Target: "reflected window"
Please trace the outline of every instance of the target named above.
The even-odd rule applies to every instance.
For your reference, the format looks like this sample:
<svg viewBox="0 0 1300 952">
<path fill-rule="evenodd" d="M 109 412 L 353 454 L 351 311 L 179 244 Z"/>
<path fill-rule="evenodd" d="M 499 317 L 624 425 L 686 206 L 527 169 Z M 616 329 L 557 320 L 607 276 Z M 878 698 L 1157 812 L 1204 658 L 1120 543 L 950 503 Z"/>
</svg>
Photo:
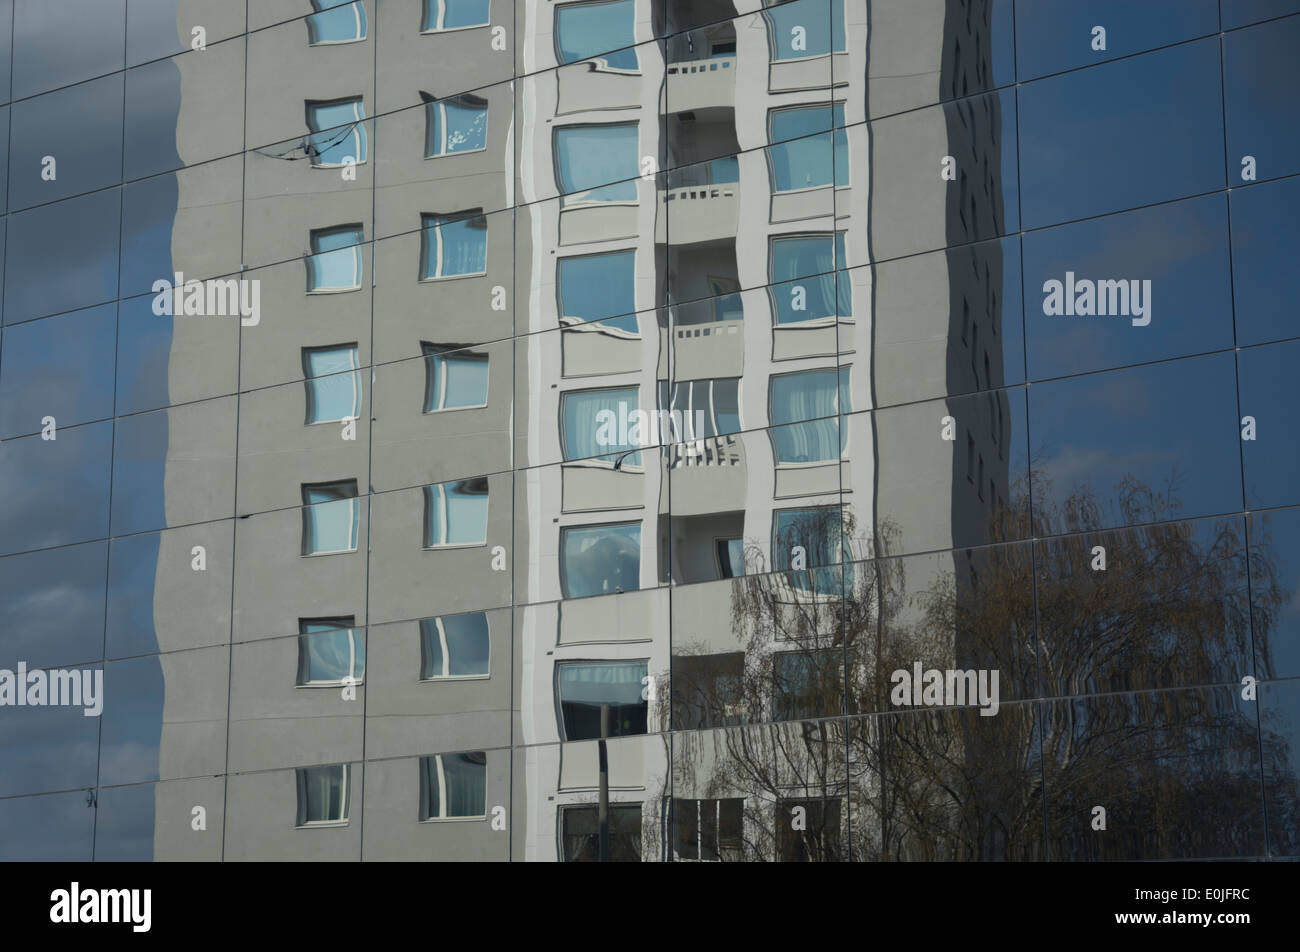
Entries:
<svg viewBox="0 0 1300 952">
<path fill-rule="evenodd" d="M 566 64 L 586 59 L 595 59 L 603 68 L 618 70 L 637 70 L 638 64 L 634 35 L 635 0 L 596 0 L 596 2 L 572 3 L 557 7 L 555 13 L 555 47 L 559 63 Z"/>
<path fill-rule="evenodd" d="M 332 483 L 306 484 L 302 485 L 303 513 L 303 536 L 302 553 L 306 556 L 354 551 L 357 547 L 359 503 L 356 479 Z"/>
<path fill-rule="evenodd" d="M 774 0 L 766 0 L 769 8 L 762 12 L 767 21 L 770 51 L 773 60 L 791 60 L 842 52 L 846 50 L 843 0 L 800 0 L 773 6 Z"/>
<path fill-rule="evenodd" d="M 741 861 L 743 857 L 743 798 L 713 799 L 688 799 L 674 798 L 671 803 L 674 851 L 677 859 L 709 861 Z"/>
<path fill-rule="evenodd" d="M 647 661 L 585 661 L 580 662 L 561 662 L 556 664 L 556 691 L 561 717 L 562 740 L 569 741 L 597 739 L 601 738 L 601 709 L 608 705 L 608 737 L 646 734 L 648 703 L 642 694 L 647 682 Z"/>
<path fill-rule="evenodd" d="M 596 862 L 600 860 L 598 807 L 594 806 L 569 806 L 560 807 L 560 823 L 564 862 Z M 641 829 L 642 809 L 640 804 L 612 804 L 608 805 L 608 859 L 612 862 L 639 862 L 641 858 Z"/>
<path fill-rule="evenodd" d="M 311 0 L 313 9 L 319 11 L 306 18 L 310 45 L 316 45 L 351 42 L 367 38 L 367 21 L 363 3 L 358 0 Z"/>
<path fill-rule="evenodd" d="M 635 203 L 637 199 L 636 179 L 639 173 L 638 156 L 638 123 L 626 123 L 591 125 L 573 125 L 557 128 L 554 132 L 555 164 L 558 188 L 567 198 L 566 203 L 624 202 Z"/>
<path fill-rule="evenodd" d="M 423 214 L 422 220 L 421 281 L 486 273 L 487 241 L 487 220 L 479 208 L 471 211 L 449 215 Z"/>
<path fill-rule="evenodd" d="M 745 572 L 743 539 L 739 538 L 716 539 L 716 552 L 719 568 L 719 578 L 734 578 L 743 576 Z"/>
<path fill-rule="evenodd" d="M 712 300 L 712 316 L 715 321 L 734 320 L 743 320 L 743 307 L 739 282 L 733 278 L 711 276 L 707 279 Z"/>
<path fill-rule="evenodd" d="M 427 32 L 484 26 L 490 24 L 490 0 L 423 0 L 422 23 L 421 28 L 422 32 Z"/>
<path fill-rule="evenodd" d="M 744 652 L 730 652 L 708 655 L 680 655 L 672 658 L 673 730 L 700 730 L 748 723 L 748 708 L 744 694 Z"/>
<path fill-rule="evenodd" d="M 672 428 L 664 436 L 676 441 L 711 438 L 720 435 L 738 433 L 741 429 L 739 409 L 739 378 L 720 378 L 714 379 L 679 381 L 673 383 L 670 401 L 668 397 L 668 381 L 659 381 L 659 409 L 669 411 Z"/>
<path fill-rule="evenodd" d="M 638 334 L 638 320 L 635 311 L 635 249 L 623 251 L 561 258 L 557 260 L 557 281 L 561 324 L 569 325 L 596 323 L 591 326 Z"/>
<path fill-rule="evenodd" d="M 365 647 L 363 634 L 354 627 L 354 618 L 300 619 L 298 686 L 328 686 L 359 683 L 364 679 L 365 665 Z"/>
<path fill-rule="evenodd" d="M 845 659 L 843 649 L 836 647 L 803 651 L 779 652 L 773 654 L 772 720 L 777 721 L 801 720 L 835 716 L 842 712 Z"/>
<path fill-rule="evenodd" d="M 362 271 L 362 250 L 363 232 L 360 225 L 347 225 L 332 228 L 313 230 L 310 237 L 312 255 L 308 258 L 308 292 L 329 292 L 357 290 L 361 287 Z"/>
<path fill-rule="evenodd" d="M 302 352 L 307 402 L 307 424 L 356 419 L 359 415 L 361 394 L 361 376 L 359 370 L 358 348 L 356 343 L 334 347 L 303 348 Z"/>
<path fill-rule="evenodd" d="M 795 589 L 825 595 L 839 595 L 841 578 L 846 588 L 852 588 L 853 566 L 843 559 L 843 541 L 840 506 L 778 510 L 773 512 L 772 562 L 777 571 L 788 572 L 790 585 Z M 791 570 L 794 547 L 802 547 L 805 555 L 804 564 L 809 568 Z"/>
<path fill-rule="evenodd" d="M 307 123 L 311 133 L 308 137 L 313 167 L 328 168 L 341 167 L 347 159 L 359 164 L 367 160 L 367 140 L 365 127 L 362 121 L 365 117 L 363 101 L 358 97 L 340 100 L 317 102 L 307 101 Z"/>
<path fill-rule="evenodd" d="M 488 508 L 488 481 L 485 476 L 472 479 L 435 484 L 424 487 L 425 516 L 424 547 L 430 548 L 486 544 Z"/>
<path fill-rule="evenodd" d="M 849 184 L 847 137 L 844 127 L 843 104 L 838 104 L 803 106 L 771 110 L 769 114 L 769 142 L 773 143 L 767 150 L 772 189 L 779 192 L 821 187 L 834 183 L 838 188 Z"/>
<path fill-rule="evenodd" d="M 771 238 L 769 269 L 771 285 L 769 289 L 778 325 L 852 315 L 850 283 L 846 275 L 837 275 L 834 269 L 843 267 L 846 260 L 844 233 L 833 235 L 809 235 Z"/>
<path fill-rule="evenodd" d="M 560 567 L 563 598 L 576 598 L 634 591 L 640 589 L 640 522 L 620 524 L 561 528 L 560 543 Z"/>
<path fill-rule="evenodd" d="M 458 348 L 454 345 L 443 346 L 422 342 L 426 365 L 424 413 L 487 406 L 489 375 L 489 356 L 485 353 Z"/>
<path fill-rule="evenodd" d="M 433 755 L 420 758 L 420 817 L 421 821 L 440 819 L 473 818 L 486 818 L 486 792 L 487 780 L 485 751 Z"/>
<path fill-rule="evenodd" d="M 467 94 L 447 99 L 426 102 L 426 136 L 425 157 L 438 157 L 485 150 L 487 143 L 487 128 L 488 106 L 486 100 Z"/>
<path fill-rule="evenodd" d="M 421 635 L 421 680 L 430 680 L 489 677 L 490 671 L 490 648 L 489 627 L 486 612 L 479 611 L 458 615 L 452 615 L 422 619 L 420 623 Z"/>
<path fill-rule="evenodd" d="M 605 462 L 612 462 L 616 468 L 641 465 L 642 459 L 638 446 L 655 444 L 654 434 L 641 433 L 641 418 L 637 416 L 639 396 L 638 387 L 568 391 L 561 396 L 562 445 L 564 460 L 569 461 L 601 458 Z"/>
<path fill-rule="evenodd" d="M 840 459 L 847 447 L 847 425 L 842 426 L 838 414 L 851 413 L 851 404 L 848 366 L 806 371 L 771 376 L 769 384 L 769 432 L 778 464 L 818 463 Z"/>
<path fill-rule="evenodd" d="M 297 826 L 328 825 L 344 824 L 348 822 L 350 810 L 350 764 L 338 764 L 297 768 Z"/>
<path fill-rule="evenodd" d="M 777 801 L 776 810 L 778 837 L 777 845 L 778 849 L 777 862 L 837 862 L 842 859 L 841 838 L 841 802 L 838 798 L 814 799 L 782 799 Z M 789 820 L 795 807 L 803 807 L 805 824 L 802 830 L 795 830 Z"/>
</svg>

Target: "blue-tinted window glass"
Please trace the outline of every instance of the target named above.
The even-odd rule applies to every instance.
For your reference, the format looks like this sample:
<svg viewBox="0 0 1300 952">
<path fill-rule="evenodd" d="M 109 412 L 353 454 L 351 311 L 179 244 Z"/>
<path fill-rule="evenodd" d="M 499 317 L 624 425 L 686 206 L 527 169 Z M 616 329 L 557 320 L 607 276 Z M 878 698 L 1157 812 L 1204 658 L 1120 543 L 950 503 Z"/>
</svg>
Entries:
<svg viewBox="0 0 1300 952">
<path fill-rule="evenodd" d="M 367 34 L 367 21 L 363 3 L 358 0 L 312 0 L 312 5 L 318 12 L 306 18 L 311 44 L 337 43 L 364 39 Z"/>
<path fill-rule="evenodd" d="M 0 511 L 0 555 L 15 552 L 104 538 L 108 536 L 113 423 L 105 422 L 58 429 L 57 439 L 47 441 L 36 435 L 6 441 L 0 454 L 0 485 L 5 486 L 5 505 Z"/>
<path fill-rule="evenodd" d="M 342 682 L 344 678 L 363 679 L 365 670 L 365 647 L 363 634 L 352 627 L 352 619 L 302 619 L 300 623 L 299 651 L 300 655 L 299 684 L 319 683 L 334 684 Z"/>
<path fill-rule="evenodd" d="M 422 820 L 486 816 L 486 755 L 482 752 L 435 755 L 421 758 L 424 803 L 422 807 Z"/>
<path fill-rule="evenodd" d="M 776 143 L 768 148 L 773 190 L 786 191 L 830 185 L 843 186 L 848 185 L 849 171 L 846 131 L 842 128 L 844 124 L 842 103 L 831 106 L 813 106 L 774 110 L 769 115 L 769 141 Z M 831 134 L 832 122 L 836 131 Z"/>
<path fill-rule="evenodd" d="M 313 255 L 309 260 L 309 291 L 351 290 L 361 287 L 362 262 L 361 243 L 364 235 L 359 227 L 349 227 L 312 231 L 311 238 Z"/>
<path fill-rule="evenodd" d="M 1024 84 L 1018 89 L 1020 193 L 1024 228 L 1033 228 L 1222 189 L 1225 183 L 1219 46 L 1216 39 L 1202 40 Z"/>
<path fill-rule="evenodd" d="M 486 103 L 479 103 L 463 98 L 459 100 L 434 101 L 427 104 L 428 138 L 426 145 L 426 156 L 434 157 L 486 149 L 488 107 Z"/>
<path fill-rule="evenodd" d="M 612 253 L 562 258 L 557 262 L 561 321 L 567 323 L 599 322 L 602 327 L 613 328 L 635 334 L 639 330 L 635 309 L 635 249 Z"/>
<path fill-rule="evenodd" d="M 344 483 L 303 487 L 304 515 L 304 555 L 355 550 L 357 546 L 359 506 L 356 481 Z"/>
<path fill-rule="evenodd" d="M 426 391 L 424 412 L 486 406 L 488 401 L 489 361 L 488 355 L 465 350 L 445 349 L 425 344 L 426 370 Z"/>
<path fill-rule="evenodd" d="M 555 39 L 559 62 L 565 64 L 597 56 L 611 69 L 637 70 L 638 60 L 634 45 L 635 0 L 610 0 L 604 2 L 570 4 L 558 7 L 555 12 L 556 32 Z"/>
<path fill-rule="evenodd" d="M 619 465 L 641 465 L 641 454 L 634 448 L 644 445 L 652 445 L 658 442 L 658 434 L 643 434 L 634 415 L 638 409 L 638 387 L 567 392 L 561 396 L 561 406 L 564 440 L 563 451 L 565 460 L 578 460 L 602 457 Z"/>
<path fill-rule="evenodd" d="M 796 0 L 763 10 L 768 23 L 771 54 L 774 60 L 798 59 L 845 51 L 845 28 L 843 0 Z"/>
<path fill-rule="evenodd" d="M 486 274 L 487 238 L 487 221 L 484 215 L 437 216 L 425 215 L 424 220 L 421 279 L 425 280 L 462 275 Z"/>
<path fill-rule="evenodd" d="M 781 510 L 773 512 L 773 536 L 772 551 L 773 565 L 780 571 L 788 571 L 791 565 L 793 548 L 800 545 L 805 549 L 807 570 L 796 570 L 790 573 L 792 585 L 800 589 L 825 594 L 838 593 L 841 576 L 841 558 L 842 544 L 841 511 L 839 507 L 821 507 Z M 850 583 L 851 571 L 845 571 L 845 582 Z"/>
<path fill-rule="evenodd" d="M 1300 179 L 1289 179 L 1246 188 L 1234 189 L 1230 194 L 1231 209 L 1233 294 L 1238 345 L 1249 345 L 1300 335 L 1300 325 L 1296 319 L 1294 282 L 1297 262 L 1300 258 L 1300 236 L 1295 223 L 1300 220 Z"/>
<path fill-rule="evenodd" d="M 770 383 L 770 432 L 778 463 L 799 463 L 837 460 L 847 445 L 847 426 L 842 426 L 837 414 L 851 413 L 848 368 L 832 368 L 772 376 Z"/>
<path fill-rule="evenodd" d="M 358 417 L 361 393 L 361 381 L 358 366 L 358 351 L 355 345 L 341 347 L 305 349 L 303 354 L 307 386 L 308 423 L 329 422 Z"/>
<path fill-rule="evenodd" d="M 487 25 L 490 21 L 490 0 L 424 0 L 422 30 L 448 30 Z"/>
<path fill-rule="evenodd" d="M 0 653 L 0 667 L 12 670 L 18 660 L 26 661 L 29 667 L 76 664 L 100 659 L 103 649 L 104 607 L 108 560 L 107 543 L 102 541 L 76 546 L 67 546 L 0 558 L 0 630 L 6 633 Z M 145 562 L 145 568 L 156 574 L 156 563 Z M 152 597 L 148 601 L 152 618 Z"/>
<path fill-rule="evenodd" d="M 486 613 L 480 611 L 459 615 L 421 619 L 422 657 L 422 680 L 443 678 L 466 677 L 484 677 L 490 673 L 490 649 L 489 626 Z"/>
<path fill-rule="evenodd" d="M 770 275 L 772 286 L 768 289 L 775 308 L 777 324 L 801 322 L 837 316 L 847 317 L 852 315 L 850 282 L 844 276 L 836 277 L 835 267 L 843 267 L 845 261 L 844 234 L 834 236 L 824 235 L 773 238 L 771 245 Z"/>
<path fill-rule="evenodd" d="M 564 598 L 575 598 L 640 590 L 640 550 L 641 528 L 639 522 L 631 524 L 565 528 L 561 530 L 561 574 Z"/>
<path fill-rule="evenodd" d="M 1256 428 L 1255 440 L 1245 439 L 1241 441 L 1246 481 L 1246 504 L 1250 509 L 1300 505 L 1300 421 L 1294 409 L 1300 404 L 1300 376 L 1296 372 L 1300 355 L 1300 342 L 1290 341 L 1265 347 L 1242 349 L 1238 355 L 1238 377 L 1242 415 L 1254 417 Z"/>
<path fill-rule="evenodd" d="M 1295 61 L 1300 42 L 1300 17 L 1292 17 L 1225 34 L 1223 40 L 1223 73 L 1230 182 L 1235 185 L 1242 183 L 1242 161 L 1245 156 L 1254 156 L 1256 178 L 1263 180 L 1300 172 L 1300 105 L 1295 94 L 1296 84 Z"/>
<path fill-rule="evenodd" d="M 489 497 L 487 478 L 476 478 L 425 486 L 425 547 L 465 545 L 480 545 L 486 542 Z"/>
<path fill-rule="evenodd" d="M 367 161 L 367 136 L 363 120 L 365 116 L 363 101 L 359 98 L 333 102 L 308 104 L 308 125 L 312 133 L 309 138 L 313 154 L 312 162 L 315 167 L 336 167 L 344 164 L 345 159 L 349 158 L 358 163 Z"/>
<path fill-rule="evenodd" d="M 560 191 L 573 196 L 572 201 L 595 202 L 634 202 L 637 198 L 636 178 L 638 174 L 638 123 L 569 126 L 555 129 L 556 172 Z"/>
</svg>

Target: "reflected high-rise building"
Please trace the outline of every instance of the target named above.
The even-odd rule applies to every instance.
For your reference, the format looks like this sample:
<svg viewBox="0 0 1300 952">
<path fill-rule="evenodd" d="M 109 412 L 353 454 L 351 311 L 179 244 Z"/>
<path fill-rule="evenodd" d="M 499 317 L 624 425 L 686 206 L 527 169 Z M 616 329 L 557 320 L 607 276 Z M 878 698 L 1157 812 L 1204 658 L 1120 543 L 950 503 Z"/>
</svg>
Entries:
<svg viewBox="0 0 1300 952">
<path fill-rule="evenodd" d="M 16 858 L 244 860 L 733 861 L 1238 858 L 1296 855 L 1298 703 L 1293 596 L 1300 526 L 1286 422 L 1288 326 L 1280 310 L 1287 209 L 1300 210 L 1286 130 L 1296 108 L 1258 89 L 1296 70 L 1281 50 L 1300 33 L 1300 9 L 1252 15 L 1243 4 L 1195 0 L 1160 20 L 1114 10 L 1107 50 L 1069 5 L 992 0 L 318 0 L 67 3 L 94 33 L 126 36 L 122 57 L 90 38 L 57 68 L 36 54 L 62 32 L 38 3 L 14 0 L 6 250 L 0 356 L 0 484 L 11 489 L 0 524 L 0 668 L 101 668 L 105 687 L 100 721 L 54 706 L 0 707 L 0 742 L 18 768 L 0 789 L 0 855 Z M 1116 142 L 1140 144 L 1160 174 L 1115 159 Z M 1041 294 L 1068 280 L 1070 308 L 1053 313 Z M 1260 172 L 1241 180 L 1236 153 L 1254 155 Z M 1108 838 L 1093 837 L 1095 806 L 1108 811 Z"/>
</svg>

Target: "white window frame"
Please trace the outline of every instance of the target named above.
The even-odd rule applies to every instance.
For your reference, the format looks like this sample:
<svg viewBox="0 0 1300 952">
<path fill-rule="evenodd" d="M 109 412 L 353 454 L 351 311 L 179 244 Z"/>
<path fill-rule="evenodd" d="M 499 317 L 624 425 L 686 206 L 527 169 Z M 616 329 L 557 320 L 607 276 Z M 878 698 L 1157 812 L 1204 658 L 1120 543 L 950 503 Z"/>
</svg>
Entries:
<svg viewBox="0 0 1300 952">
<path fill-rule="evenodd" d="M 432 232 L 436 241 L 436 265 L 434 274 L 420 274 L 419 281 L 423 283 L 481 277 L 488 273 L 487 214 L 478 209 L 478 214 L 456 218 L 451 215 L 441 215 L 429 213 L 422 214 L 421 231 L 421 256 L 420 265 L 422 273 L 427 259 L 427 243 Z M 484 267 L 482 271 L 450 274 L 443 275 L 444 261 L 444 242 L 441 230 L 444 224 L 454 224 L 464 221 L 471 221 L 476 218 L 482 218 L 484 222 Z"/>
<path fill-rule="evenodd" d="M 349 685 L 359 685 L 364 683 L 364 676 L 357 675 L 357 639 L 359 632 L 354 623 L 350 626 L 341 626 L 337 629 L 314 632 L 300 632 L 299 637 L 300 650 L 302 650 L 302 639 L 309 638 L 345 629 L 349 634 L 349 660 L 348 673 L 344 679 L 330 680 L 309 680 L 300 682 L 295 686 L 301 688 L 338 687 Z M 320 623 L 329 619 L 301 619 L 300 626 L 302 621 L 313 621 Z M 310 672 L 310 653 L 307 654 L 308 672 Z"/>
<path fill-rule="evenodd" d="M 491 644 L 491 623 L 487 619 L 487 613 L 483 612 L 488 628 L 488 673 L 471 675 L 434 674 L 428 677 L 422 677 L 418 680 L 422 683 L 458 681 L 488 680 L 491 676 L 492 653 Z M 432 621 L 436 629 L 440 646 L 442 651 L 443 671 L 447 670 L 451 659 L 446 637 L 446 633 L 442 615 L 424 621 Z M 423 626 L 420 634 L 423 640 Z"/>
<path fill-rule="evenodd" d="M 347 826 L 350 822 L 351 792 L 351 763 L 338 764 L 315 765 L 297 768 L 295 778 L 297 786 L 297 795 L 301 800 L 304 790 L 301 779 L 306 771 L 337 767 L 342 770 L 342 779 L 341 788 L 342 792 L 341 803 L 343 807 L 344 816 L 339 819 L 315 820 L 307 819 L 297 823 L 295 828 L 304 829 Z M 298 805 L 301 813 L 305 805 L 301 801 Z"/>
<path fill-rule="evenodd" d="M 438 119 L 441 129 L 439 152 L 428 152 L 428 146 L 431 135 L 426 131 L 426 146 L 425 159 L 451 158 L 459 156 L 488 151 L 487 138 L 485 133 L 485 145 L 479 148 L 458 150 L 449 152 L 447 148 L 447 132 L 448 126 L 446 112 L 446 105 L 449 101 L 457 105 L 456 100 L 465 98 L 465 94 L 458 95 L 439 100 L 431 100 L 425 103 L 426 109 L 426 123 L 433 123 L 429 110 L 438 109 Z M 486 116 L 489 112 L 489 105 L 485 100 L 481 107 Z M 475 104 L 474 108 L 481 108 Z"/>
<path fill-rule="evenodd" d="M 481 24 L 474 24 L 458 27 L 449 27 L 442 26 L 446 18 L 446 0 L 423 0 L 420 13 L 421 17 L 421 25 L 420 34 L 425 35 L 442 33 L 457 32 L 472 29 L 480 29 L 491 26 L 491 18 L 492 8 L 489 0 L 488 11 L 489 21 Z M 427 15 L 430 5 L 437 5 L 437 14 L 434 18 L 434 26 L 426 29 L 423 24 L 429 19 Z"/>
<path fill-rule="evenodd" d="M 333 351 L 347 349 L 351 360 L 351 370 L 329 375 L 310 375 L 305 379 L 308 383 L 334 376 L 342 376 L 345 372 L 351 377 L 353 394 L 352 399 L 354 414 L 344 418 L 314 420 L 309 418 L 314 416 L 315 404 L 314 387 L 308 387 L 308 422 L 304 425 L 311 426 L 325 424 L 335 424 L 358 419 L 359 414 L 361 390 L 359 368 L 359 347 L 356 343 L 303 348 L 305 358 L 307 354 L 324 351 Z M 304 359 L 304 370 L 310 366 L 309 361 Z"/>
<path fill-rule="evenodd" d="M 491 384 L 490 377 L 491 360 L 488 354 L 470 350 L 469 348 L 454 347 L 445 350 L 434 344 L 423 342 L 422 346 L 426 363 L 426 396 L 424 414 L 457 412 L 461 410 L 482 409 L 489 406 L 488 402 L 473 404 L 450 406 L 445 406 L 448 374 L 445 369 L 445 358 L 456 354 L 471 353 L 480 356 L 489 369 L 489 393 Z M 429 402 L 427 398 L 430 394 L 433 371 L 433 362 L 444 359 L 444 368 L 441 378 L 440 388 L 435 406 L 428 406 Z"/>
<path fill-rule="evenodd" d="M 354 228 L 348 225 L 317 229 L 313 229 L 309 237 L 312 249 L 309 259 L 314 259 L 320 255 L 335 254 L 344 251 L 352 251 L 354 258 L 354 282 L 353 286 L 325 287 L 310 286 L 306 294 L 323 294 L 350 293 L 361 289 L 364 276 L 364 264 L 361 249 L 365 245 L 363 227 Z M 329 233 L 346 230 L 359 236 L 359 240 L 350 245 L 327 251 L 317 251 L 318 234 Z M 308 279 L 312 279 L 312 261 L 308 260 Z"/>
<path fill-rule="evenodd" d="M 425 517 L 425 527 L 426 533 L 429 525 L 428 507 L 435 504 L 434 495 L 437 490 L 441 529 L 445 540 L 449 526 L 449 517 L 448 496 L 443 482 L 423 486 L 426 510 Z M 481 541 L 463 542 L 430 541 L 426 536 L 423 547 L 425 551 L 482 547 L 487 544 L 487 517 L 484 519 L 484 537 Z M 490 517 L 490 493 L 488 493 L 488 504 Z M 462 482 L 466 480 L 452 480 L 448 482 Z"/>
<path fill-rule="evenodd" d="M 419 821 L 425 823 L 468 822 L 480 822 L 487 819 L 487 768 L 485 751 L 475 751 L 472 753 L 483 753 L 485 758 L 484 771 L 484 813 L 478 815 L 456 816 L 446 816 L 447 787 L 445 777 L 445 770 L 442 759 L 444 754 L 427 755 L 420 760 L 431 760 L 435 761 L 438 780 L 439 804 L 439 816 L 430 815 Z M 422 807 L 427 808 L 432 806 L 427 788 L 424 792 Z M 427 769 L 421 764 L 422 783 L 427 786 Z"/>
<path fill-rule="evenodd" d="M 359 507 L 360 494 L 358 485 L 358 494 L 339 500 L 331 500 L 325 503 L 303 503 L 303 509 L 307 510 L 316 505 L 321 505 L 346 501 L 352 502 L 349 512 L 348 533 L 349 540 L 358 529 Z M 358 545 L 344 549 L 330 550 L 314 550 L 301 553 L 302 557 L 308 558 L 358 552 L 359 542 L 358 538 Z M 345 480 L 336 482 L 320 484 L 304 484 L 304 489 L 308 486 L 315 488 L 321 488 L 329 486 L 347 486 L 354 480 Z M 316 542 L 313 532 L 312 544 Z M 304 530 L 308 523 L 304 520 Z"/>
<path fill-rule="evenodd" d="M 348 3 L 322 9 L 318 5 L 317 0 L 312 0 L 313 13 L 306 18 L 309 22 L 314 15 L 338 9 L 344 6 L 351 6 L 354 12 L 354 18 L 356 27 L 355 34 L 352 38 L 341 40 L 310 40 L 312 25 L 308 22 L 309 38 L 309 46 L 318 46 L 341 45 L 363 41 L 369 37 L 362 34 L 362 19 L 364 15 L 364 9 L 362 0 L 352 0 Z"/>
<path fill-rule="evenodd" d="M 361 139 L 364 134 L 361 126 L 365 118 L 362 114 L 364 102 L 363 97 L 349 97 L 345 99 L 313 101 L 309 101 L 307 112 L 310 120 L 316 107 L 348 103 L 352 105 L 353 117 L 352 128 L 348 135 L 353 139 L 354 146 L 350 154 L 354 161 L 352 165 L 365 165 L 368 161 L 368 142 L 365 159 L 359 156 Z M 348 163 L 340 162 L 321 162 L 319 153 L 312 156 L 311 167 L 315 169 L 332 169 L 343 168 Z M 346 124 L 340 124 L 322 129 L 311 128 L 313 123 L 309 120 L 308 124 L 311 135 L 317 135 L 332 129 L 341 129 Z"/>
</svg>

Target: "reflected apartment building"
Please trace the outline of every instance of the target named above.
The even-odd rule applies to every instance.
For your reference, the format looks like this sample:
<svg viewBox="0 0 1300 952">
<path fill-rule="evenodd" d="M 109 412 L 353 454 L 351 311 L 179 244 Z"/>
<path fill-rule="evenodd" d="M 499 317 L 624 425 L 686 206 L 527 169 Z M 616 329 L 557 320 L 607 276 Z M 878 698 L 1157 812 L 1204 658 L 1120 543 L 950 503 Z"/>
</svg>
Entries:
<svg viewBox="0 0 1300 952">
<path fill-rule="evenodd" d="M 1073 399 L 1071 388 L 1193 352 L 1162 333 L 1039 320 L 1037 292 L 1045 276 L 1144 259 L 1179 234 L 1208 255 L 1212 202 L 1228 197 L 1157 189 L 1058 208 L 1055 95 L 1100 103 L 1098 123 L 1119 122 L 1115 89 L 1161 89 L 1158 57 L 1253 41 L 1254 20 L 1183 12 L 1175 28 L 1125 20 L 1096 64 L 1055 38 L 1077 29 L 1069 11 L 997 0 L 125 0 L 100 25 L 129 36 L 120 70 L 15 84 L 12 167 L 58 151 L 62 182 L 82 168 L 23 124 L 72 95 L 92 117 L 113 81 L 122 88 L 122 180 L 116 214 L 92 215 L 102 192 L 8 192 L 5 310 L 0 332 L 0 479 L 58 483 L 51 450 L 85 489 L 106 471 L 102 527 L 82 502 L 64 529 L 36 489 L 24 489 L 32 515 L 0 521 L 0 618 L 23 632 L 5 658 L 102 665 L 107 689 L 102 723 L 26 710 L 0 727 L 24 779 L 0 780 L 0 825 L 15 856 L 168 860 L 787 861 L 1223 857 L 1273 853 L 1297 827 L 1285 720 L 1257 717 L 1233 689 L 1243 671 L 1288 678 L 1287 524 L 1278 514 L 1276 550 L 1241 498 L 1161 496 L 1152 461 L 1217 461 L 1202 435 L 1186 458 L 1159 441 L 1179 427 L 1132 383 Z M 45 240 L 29 224 L 73 205 L 87 234 L 117 233 L 112 418 L 61 411 L 58 443 L 42 444 L 16 365 L 114 306 L 97 300 L 42 305 L 24 282 Z M 898 701 L 895 675 L 929 670 L 999 674 L 1000 697 Z M 101 614 L 74 651 L 22 606 L 58 604 Z M 18 0 L 15 33 L 31 44 L 54 29 Z M 1233 821 L 1199 831 L 1188 789 Z M 1114 835 L 1102 843 L 1088 827 L 1095 802 L 1110 806 Z M 1111 407 L 1156 427 L 1129 444 Z M 1260 777 L 1283 833 L 1265 837 Z M 1206 81 L 1228 97 L 1237 57 Z M 1118 87 L 1109 73 L 1147 64 L 1153 73 Z M 1110 484 L 1112 458 L 1135 471 Z"/>
</svg>

